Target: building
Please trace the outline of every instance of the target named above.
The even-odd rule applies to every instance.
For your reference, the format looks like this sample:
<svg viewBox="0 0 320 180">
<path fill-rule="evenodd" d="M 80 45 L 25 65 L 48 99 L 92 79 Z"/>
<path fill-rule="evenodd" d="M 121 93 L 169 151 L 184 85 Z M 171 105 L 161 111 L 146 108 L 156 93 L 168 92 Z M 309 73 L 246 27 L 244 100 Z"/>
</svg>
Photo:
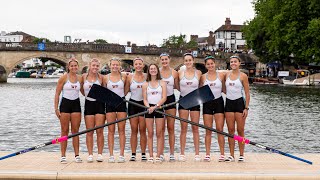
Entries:
<svg viewBox="0 0 320 180">
<path fill-rule="evenodd" d="M 245 25 L 235 25 L 231 24 L 231 22 L 230 18 L 226 18 L 225 23 L 225 24 L 221 26 L 214 32 L 215 36 L 215 48 L 223 50 L 232 50 L 230 51 L 238 50 L 242 50 L 244 49 L 246 44 L 243 33 L 241 31 L 244 26 Z"/>
<path fill-rule="evenodd" d="M 36 38 L 33 36 L 28 34 L 21 31 L 12 32 L 10 33 L 6 33 L 5 31 L 1 31 L 0 36 L 0 42 L 13 42 L 11 43 L 18 42 L 34 42 L 32 41 Z"/>
<path fill-rule="evenodd" d="M 198 48 L 201 50 L 212 51 L 214 49 L 215 45 L 215 39 L 214 34 L 211 30 L 208 37 L 198 37 L 198 35 L 192 35 L 191 34 L 190 39 L 198 43 Z"/>
</svg>

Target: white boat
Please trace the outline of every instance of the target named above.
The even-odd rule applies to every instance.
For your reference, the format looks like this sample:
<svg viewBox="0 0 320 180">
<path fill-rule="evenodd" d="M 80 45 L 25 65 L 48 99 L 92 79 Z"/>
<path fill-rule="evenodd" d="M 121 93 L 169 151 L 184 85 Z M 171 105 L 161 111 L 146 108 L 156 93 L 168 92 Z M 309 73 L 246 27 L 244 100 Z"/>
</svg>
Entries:
<svg viewBox="0 0 320 180">
<path fill-rule="evenodd" d="M 320 73 L 315 74 L 311 75 L 310 76 L 310 72 L 307 70 L 297 70 L 297 73 L 295 78 L 290 80 L 285 78 L 282 80 L 283 84 L 288 85 L 304 86 L 319 85 L 320 85 Z"/>
</svg>

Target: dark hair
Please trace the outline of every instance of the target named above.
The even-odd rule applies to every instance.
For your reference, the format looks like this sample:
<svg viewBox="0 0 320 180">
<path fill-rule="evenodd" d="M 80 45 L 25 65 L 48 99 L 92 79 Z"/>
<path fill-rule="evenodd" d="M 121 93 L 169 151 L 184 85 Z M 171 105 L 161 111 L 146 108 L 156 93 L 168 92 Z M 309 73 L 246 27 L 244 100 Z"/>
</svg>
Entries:
<svg viewBox="0 0 320 180">
<path fill-rule="evenodd" d="M 183 54 L 183 57 L 187 56 L 191 56 L 193 60 L 194 58 L 194 57 L 192 53 L 190 52 L 186 52 L 188 53 Z"/>
<path fill-rule="evenodd" d="M 204 60 L 206 64 L 209 59 L 213 60 L 213 62 L 215 62 L 215 58 L 213 56 L 210 55 L 206 56 Z"/>
<path fill-rule="evenodd" d="M 158 72 L 156 78 L 156 80 L 161 80 L 160 72 L 159 68 L 157 64 L 152 63 L 152 64 L 151 63 L 148 67 L 147 73 L 147 77 L 146 81 L 149 82 L 151 81 L 151 76 L 149 70 L 150 72 L 150 67 L 153 65 L 156 66 Z"/>
<path fill-rule="evenodd" d="M 241 60 L 239 56 L 233 55 L 232 57 L 231 55 L 229 59 L 232 60 L 230 59 L 235 58 L 239 60 L 240 63 L 241 61 Z"/>
</svg>

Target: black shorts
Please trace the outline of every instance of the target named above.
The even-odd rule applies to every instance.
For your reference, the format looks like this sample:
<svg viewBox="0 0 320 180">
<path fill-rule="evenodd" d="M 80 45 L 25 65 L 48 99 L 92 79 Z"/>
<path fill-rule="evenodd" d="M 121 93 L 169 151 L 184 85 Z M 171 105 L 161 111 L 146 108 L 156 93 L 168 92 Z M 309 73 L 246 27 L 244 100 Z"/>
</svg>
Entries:
<svg viewBox="0 0 320 180">
<path fill-rule="evenodd" d="M 145 118 L 164 118 L 164 115 L 156 112 L 154 111 L 153 113 L 149 114 L 150 113 L 145 114 Z M 150 107 L 155 106 L 154 104 L 150 104 L 149 103 Z M 156 109 L 158 110 L 163 112 L 163 109 Z"/>
<path fill-rule="evenodd" d="M 60 112 L 65 113 L 70 113 L 79 112 L 81 113 L 80 99 L 78 98 L 74 100 L 70 100 L 63 97 L 61 101 L 60 106 L 59 108 Z"/>
<path fill-rule="evenodd" d="M 244 100 L 241 96 L 241 98 L 239 98 L 235 100 L 226 99 L 225 113 L 226 112 L 237 112 L 242 113 L 245 108 L 245 105 Z"/>
<path fill-rule="evenodd" d="M 183 108 L 179 103 L 178 111 L 179 110 L 185 110 L 196 111 L 200 111 L 200 105 L 195 106 L 188 109 Z M 180 100 L 182 97 L 183 96 L 180 96 Z"/>
<path fill-rule="evenodd" d="M 122 103 L 115 108 L 115 107 L 110 106 L 106 105 L 106 113 L 115 112 L 127 112 L 126 102 L 124 100 Z M 122 98 L 125 99 L 125 97 Z"/>
<path fill-rule="evenodd" d="M 85 102 L 84 116 L 85 115 L 90 115 L 103 114 L 104 116 L 105 112 L 105 103 L 104 103 L 97 101 L 90 101 L 86 99 Z"/>
<path fill-rule="evenodd" d="M 203 114 L 210 114 L 212 115 L 218 113 L 224 113 L 224 101 L 222 97 L 222 95 L 220 98 L 212 100 L 203 104 Z"/>
<path fill-rule="evenodd" d="M 169 104 L 175 102 L 176 102 L 175 95 L 173 94 L 169 96 L 167 96 L 167 100 L 165 101 L 164 105 Z M 164 110 L 175 109 L 176 109 L 176 104 L 169 106 L 164 108 Z"/>
<path fill-rule="evenodd" d="M 146 111 L 145 110 L 145 108 L 142 108 L 132 104 L 128 103 L 128 114 L 129 116 L 142 112 Z M 132 99 L 128 100 L 139 104 L 140 104 L 144 106 L 144 105 L 143 101 L 136 101 Z M 143 116 L 145 115 L 141 115 L 139 116 Z"/>
</svg>

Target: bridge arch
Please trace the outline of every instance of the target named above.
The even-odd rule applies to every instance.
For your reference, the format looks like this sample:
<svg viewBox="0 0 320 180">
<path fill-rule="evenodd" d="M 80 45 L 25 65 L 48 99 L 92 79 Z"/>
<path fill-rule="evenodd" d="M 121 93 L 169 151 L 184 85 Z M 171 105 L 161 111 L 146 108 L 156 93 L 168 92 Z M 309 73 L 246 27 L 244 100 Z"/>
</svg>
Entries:
<svg viewBox="0 0 320 180">
<path fill-rule="evenodd" d="M 7 82 L 7 78 L 8 74 L 7 76 L 7 71 L 4 66 L 0 65 L 0 82 Z"/>
</svg>

